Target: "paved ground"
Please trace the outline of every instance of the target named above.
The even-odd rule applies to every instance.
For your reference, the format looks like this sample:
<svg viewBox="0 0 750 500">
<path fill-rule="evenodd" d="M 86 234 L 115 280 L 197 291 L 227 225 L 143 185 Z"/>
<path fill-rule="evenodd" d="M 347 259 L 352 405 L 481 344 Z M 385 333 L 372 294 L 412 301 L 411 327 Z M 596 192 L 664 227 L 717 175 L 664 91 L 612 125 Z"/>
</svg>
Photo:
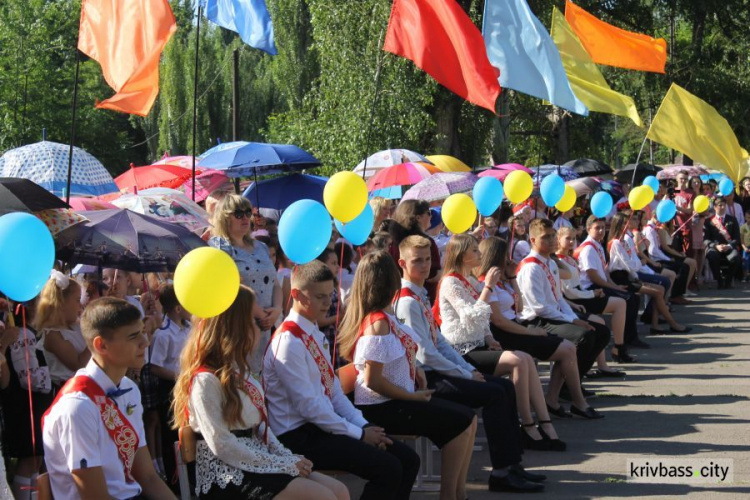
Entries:
<svg viewBox="0 0 750 500">
<path fill-rule="evenodd" d="M 526 468 L 542 470 L 549 476 L 546 493 L 522 496 L 526 498 L 593 498 L 689 496 L 695 498 L 750 498 L 750 312 L 750 287 L 739 285 L 737 289 L 726 291 L 707 290 L 689 306 L 679 306 L 676 319 L 695 328 L 688 336 L 655 337 L 642 335 L 653 347 L 649 350 L 635 351 L 639 363 L 618 366 L 628 371 L 626 379 L 606 382 L 590 381 L 585 385 L 601 394 L 590 402 L 607 415 L 600 421 L 555 420 L 558 433 L 569 445 L 565 453 L 529 451 L 523 456 Z M 646 455 L 734 459 L 734 483 L 722 486 L 681 484 L 663 485 L 629 483 L 625 481 L 626 459 Z M 497 498 L 500 494 L 488 493 L 486 486 L 489 457 L 486 449 L 474 453 L 470 474 L 469 497 L 473 500 Z M 348 478 L 344 481 L 352 487 L 352 498 L 358 498 L 360 484 Z M 437 493 L 414 493 L 412 499 L 437 499 Z M 519 495 L 502 494 L 505 498 Z"/>
</svg>

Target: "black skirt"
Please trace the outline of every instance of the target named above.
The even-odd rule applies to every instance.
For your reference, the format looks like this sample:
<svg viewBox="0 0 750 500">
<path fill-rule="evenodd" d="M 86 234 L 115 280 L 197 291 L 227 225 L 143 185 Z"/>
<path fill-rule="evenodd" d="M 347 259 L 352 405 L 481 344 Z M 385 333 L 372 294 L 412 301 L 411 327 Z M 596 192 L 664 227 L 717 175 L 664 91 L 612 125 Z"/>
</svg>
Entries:
<svg viewBox="0 0 750 500">
<path fill-rule="evenodd" d="M 491 329 L 493 336 L 501 345 L 504 350 L 516 351 L 522 351 L 540 360 L 548 360 L 558 348 L 564 339 L 555 335 L 538 336 L 509 333 L 491 325 Z"/>
<path fill-rule="evenodd" d="M 199 499 L 220 500 L 271 500 L 285 489 L 296 477 L 285 474 L 260 474 L 243 471 L 243 479 L 242 484 L 238 486 L 230 482 L 224 489 L 214 483 L 206 495 L 199 495 Z"/>
<path fill-rule="evenodd" d="M 575 303 L 584 306 L 587 314 L 602 314 L 606 307 L 609 299 L 606 295 L 602 297 L 595 297 L 588 299 L 575 299 L 571 301 Z"/>
</svg>

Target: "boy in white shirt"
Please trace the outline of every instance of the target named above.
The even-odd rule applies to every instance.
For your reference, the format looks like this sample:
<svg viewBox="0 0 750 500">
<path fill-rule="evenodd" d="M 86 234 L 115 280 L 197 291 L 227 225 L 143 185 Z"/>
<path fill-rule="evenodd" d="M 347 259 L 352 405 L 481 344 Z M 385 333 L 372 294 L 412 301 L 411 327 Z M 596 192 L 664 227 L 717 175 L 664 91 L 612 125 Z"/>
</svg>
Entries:
<svg viewBox="0 0 750 500">
<path fill-rule="evenodd" d="M 174 495 L 156 473 L 146 446 L 140 393 L 136 384 L 124 375 L 129 368 L 141 369 L 148 343 L 138 309 L 121 299 L 107 297 L 98 299 L 89 304 L 81 318 L 82 333 L 92 354 L 90 362 L 65 384 L 45 416 L 43 423 L 43 438 L 46 461 L 53 497 L 63 499 L 101 499 L 105 498 L 128 499 L 140 496 L 155 499 L 175 499 Z"/>
</svg>

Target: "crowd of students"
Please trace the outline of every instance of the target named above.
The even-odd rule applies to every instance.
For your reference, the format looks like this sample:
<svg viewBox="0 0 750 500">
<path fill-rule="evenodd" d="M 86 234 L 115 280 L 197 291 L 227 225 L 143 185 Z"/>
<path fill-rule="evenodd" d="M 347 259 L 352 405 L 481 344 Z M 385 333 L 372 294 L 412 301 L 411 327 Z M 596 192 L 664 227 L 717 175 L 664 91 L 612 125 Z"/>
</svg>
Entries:
<svg viewBox="0 0 750 500">
<path fill-rule="evenodd" d="M 361 499 L 408 498 L 421 464 L 415 451 L 393 436 L 424 436 L 441 450 L 440 499 L 463 500 L 480 413 L 491 461 L 487 487 L 492 491 L 543 491 L 545 476 L 522 467 L 523 449 L 563 452 L 567 449 L 550 417 L 595 420 L 606 416 L 591 406 L 583 377 L 622 377 L 625 373 L 607 364 L 607 346 L 613 363 L 634 363 L 633 350 L 650 348 L 639 335 L 638 322 L 646 323 L 650 335 L 687 335 L 691 327 L 679 324 L 670 313 L 713 278 L 722 289 L 750 273 L 750 210 L 745 218 L 730 197 L 713 196 L 709 213 L 693 214 L 692 201 L 705 187 L 680 173 L 675 186 L 663 181 L 653 205 L 633 212 L 623 197 L 606 219 L 587 214 L 585 203 L 566 213 L 551 212 L 538 201 L 514 207 L 503 205 L 469 234 L 447 235 L 437 209 L 422 201 L 371 200 L 376 222 L 370 240 L 356 248 L 334 233 L 329 246 L 314 262 L 298 267 L 286 260 L 275 236 L 277 225 L 237 194 L 216 193 L 206 201 L 214 220 L 206 241 L 233 257 L 243 282 L 231 308 L 214 318 L 194 321 L 178 301 L 168 274 L 140 275 L 114 269 L 69 276 L 55 269 L 37 299 L 22 305 L 3 300 L 4 322 L 0 324 L 0 379 L 4 416 L 3 453 L 16 459 L 11 486 L 16 499 L 31 498 L 39 472 L 47 471 L 55 498 L 171 498 L 175 487 L 174 441 L 195 460 L 194 488 L 198 498 L 350 498 L 343 483 L 318 471 L 345 471 L 366 480 Z M 666 196 L 676 199 L 678 218 L 662 225 L 655 216 L 655 203 Z M 536 361 L 552 361 L 549 383 L 542 387 Z"/>
</svg>

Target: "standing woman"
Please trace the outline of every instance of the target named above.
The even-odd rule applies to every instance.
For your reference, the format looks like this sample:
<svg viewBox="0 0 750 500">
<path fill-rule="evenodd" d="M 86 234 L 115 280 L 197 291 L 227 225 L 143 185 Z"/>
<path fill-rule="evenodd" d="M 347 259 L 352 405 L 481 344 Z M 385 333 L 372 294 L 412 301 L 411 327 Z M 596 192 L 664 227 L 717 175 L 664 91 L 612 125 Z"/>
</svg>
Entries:
<svg viewBox="0 0 750 500">
<path fill-rule="evenodd" d="M 432 399 L 423 370 L 416 367 L 417 335 L 411 328 L 398 322 L 392 308 L 392 300 L 401 287 L 401 282 L 395 261 L 385 252 L 379 251 L 367 255 L 361 260 L 355 274 L 350 301 L 340 329 L 339 340 L 342 352 L 352 362 L 357 371 L 354 395 L 355 404 L 369 422 L 382 427 L 390 434 L 425 436 L 441 449 L 442 468 L 440 494 L 440 500 L 466 500 L 466 479 L 472 454 L 477 422 L 475 411 L 468 407 L 439 398 Z"/>
<path fill-rule="evenodd" d="M 745 177 L 741 179 L 738 187 L 739 193 L 738 200 L 742 207 L 743 208 L 743 212 L 747 213 L 750 209 L 750 177 Z"/>
<path fill-rule="evenodd" d="M 696 260 L 696 270 L 695 274 L 696 282 L 698 286 L 702 285 L 703 268 L 705 260 L 704 227 L 706 218 L 706 212 L 695 216 L 692 220 L 693 252 L 690 256 Z M 696 197 L 702 194 L 703 188 L 703 183 L 699 176 L 693 176 L 689 181 L 689 185 L 693 190 Z"/>
<path fill-rule="evenodd" d="M 175 428 L 190 428 L 196 435 L 196 495 L 201 499 L 293 500 L 299 498 L 327 500 L 348 500 L 349 496 L 345 486 L 336 480 L 312 471 L 313 463 L 301 456 L 295 455 L 280 443 L 269 427 L 261 384 L 253 378 L 247 360 L 259 338 L 259 332 L 252 318 L 255 296 L 250 288 L 241 285 L 237 298 L 228 310 L 217 316 L 199 321 L 192 330 L 181 355 L 181 369 L 174 391 L 173 411 Z"/>
<path fill-rule="evenodd" d="M 260 373 L 264 350 L 270 339 L 271 330 L 282 312 L 282 291 L 277 279 L 276 270 L 271 260 L 268 248 L 265 244 L 254 239 L 250 233 L 253 213 L 250 201 L 236 194 L 228 194 L 220 201 L 214 212 L 212 236 L 208 241 L 209 245 L 223 250 L 233 258 L 239 270 L 242 284 L 252 288 L 257 298 L 257 305 L 253 313 L 261 329 L 260 337 L 251 356 L 250 365 L 254 373 Z"/>
</svg>

